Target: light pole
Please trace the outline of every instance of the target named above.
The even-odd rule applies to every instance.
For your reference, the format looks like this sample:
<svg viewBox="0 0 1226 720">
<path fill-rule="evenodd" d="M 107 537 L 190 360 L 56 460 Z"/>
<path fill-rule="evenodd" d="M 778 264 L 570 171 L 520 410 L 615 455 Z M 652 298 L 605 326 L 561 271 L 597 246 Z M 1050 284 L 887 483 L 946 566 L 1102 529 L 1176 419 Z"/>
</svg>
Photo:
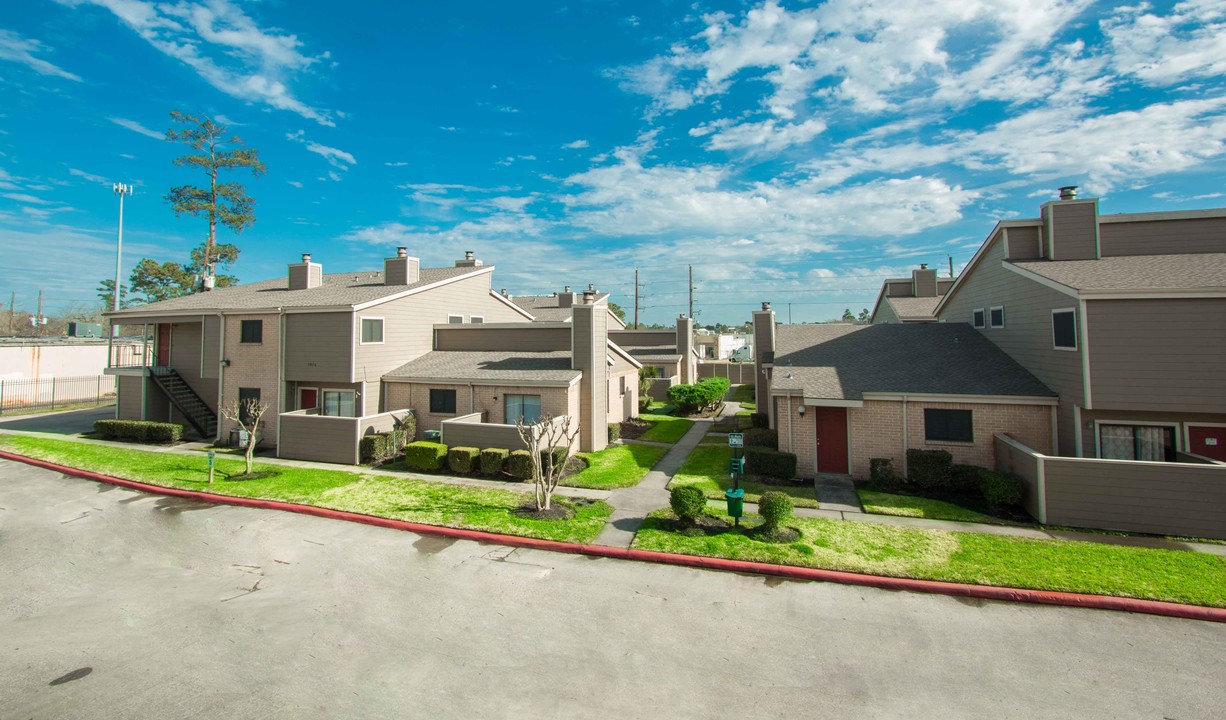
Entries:
<svg viewBox="0 0 1226 720">
<path fill-rule="evenodd" d="M 112 310 L 117 313 L 120 309 L 121 277 L 122 257 L 123 217 L 123 205 L 124 195 L 132 195 L 132 186 L 121 183 L 113 183 L 113 190 L 119 197 L 119 219 L 118 232 L 117 255 L 114 285 L 113 290 L 113 305 Z M 112 338 L 118 335 L 118 326 L 112 319 Z"/>
</svg>

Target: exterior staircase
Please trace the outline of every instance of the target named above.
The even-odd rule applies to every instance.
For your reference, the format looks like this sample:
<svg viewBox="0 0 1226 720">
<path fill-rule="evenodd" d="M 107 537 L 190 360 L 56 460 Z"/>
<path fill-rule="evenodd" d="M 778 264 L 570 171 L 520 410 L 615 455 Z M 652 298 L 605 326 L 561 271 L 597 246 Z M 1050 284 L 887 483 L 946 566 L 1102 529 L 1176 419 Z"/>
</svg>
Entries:
<svg viewBox="0 0 1226 720">
<path fill-rule="evenodd" d="M 174 406 L 203 439 L 212 440 L 217 434 L 217 416 L 177 372 L 172 368 L 164 366 L 151 366 L 149 370 L 151 377 L 166 395 Z"/>
</svg>

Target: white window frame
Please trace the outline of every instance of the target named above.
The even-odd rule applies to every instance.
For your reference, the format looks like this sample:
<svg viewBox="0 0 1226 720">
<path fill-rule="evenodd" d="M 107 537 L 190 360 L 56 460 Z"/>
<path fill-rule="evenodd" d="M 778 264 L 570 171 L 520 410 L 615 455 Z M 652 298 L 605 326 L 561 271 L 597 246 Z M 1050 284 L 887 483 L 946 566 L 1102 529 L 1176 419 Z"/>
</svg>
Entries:
<svg viewBox="0 0 1226 720">
<path fill-rule="evenodd" d="M 1051 321 L 1052 343 L 1053 350 L 1077 352 L 1079 348 L 1078 339 L 1078 324 L 1076 308 L 1070 307 L 1068 308 L 1057 308 L 1051 310 L 1052 322 Z M 1073 318 L 1073 347 L 1056 346 L 1055 342 L 1055 326 L 1054 321 L 1056 313 L 1070 313 Z"/>
<path fill-rule="evenodd" d="M 464 316 L 462 315 L 448 314 L 448 324 L 464 324 Z"/>
<path fill-rule="evenodd" d="M 316 393 L 316 402 L 314 409 L 319 410 L 321 409 L 322 401 L 322 395 L 318 387 L 310 386 L 299 386 L 297 389 L 297 410 L 308 409 L 302 407 L 302 392 L 305 390 L 314 390 Z"/>
<path fill-rule="evenodd" d="M 353 407 L 355 414 L 359 411 L 357 390 L 351 388 L 320 388 L 318 398 L 320 415 L 331 417 L 361 417 L 360 414 L 350 416 L 340 415 L 325 415 L 326 406 L 325 395 L 331 392 L 342 394 L 347 393 L 353 396 Z"/>
<path fill-rule="evenodd" d="M 359 345 L 380 345 L 384 344 L 385 340 L 386 323 L 384 317 L 380 316 L 359 316 Z M 365 341 L 362 339 L 363 335 L 363 323 L 368 320 L 376 320 L 380 322 L 380 335 L 381 339 L 378 341 Z"/>
<path fill-rule="evenodd" d="M 1004 329 L 1006 325 L 1005 306 L 992 306 L 988 308 L 988 313 L 986 318 L 989 329 Z M 997 310 L 999 310 L 1001 314 L 1001 324 L 997 325 L 992 323 L 992 313 Z"/>
<path fill-rule="evenodd" d="M 982 329 L 986 328 L 987 322 L 987 312 L 982 308 L 972 309 L 972 326 L 976 329 Z M 975 313 L 981 313 L 982 322 L 977 325 L 975 321 Z"/>
<path fill-rule="evenodd" d="M 476 315 L 471 315 L 469 318 L 469 324 L 484 324 L 484 316 Z"/>
</svg>

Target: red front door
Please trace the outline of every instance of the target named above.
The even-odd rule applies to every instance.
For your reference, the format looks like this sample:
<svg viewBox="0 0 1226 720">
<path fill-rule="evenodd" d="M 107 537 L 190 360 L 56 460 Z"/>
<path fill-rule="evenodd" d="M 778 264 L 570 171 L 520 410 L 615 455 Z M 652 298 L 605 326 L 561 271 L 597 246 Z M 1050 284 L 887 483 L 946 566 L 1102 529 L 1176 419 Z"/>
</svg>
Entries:
<svg viewBox="0 0 1226 720">
<path fill-rule="evenodd" d="M 1189 452 L 1216 460 L 1226 462 L 1226 427 L 1218 426 L 1202 426 L 1188 425 Z"/>
<path fill-rule="evenodd" d="M 816 423 L 817 471 L 823 473 L 848 474 L 848 453 L 846 409 L 841 407 L 813 407 Z"/>
<path fill-rule="evenodd" d="M 157 334 L 156 357 L 153 365 L 170 367 L 171 329 L 171 325 L 167 323 L 163 323 L 157 325 Z"/>
<path fill-rule="evenodd" d="M 318 397 L 316 388 L 299 388 L 299 409 L 313 409 L 318 407 Z"/>
</svg>

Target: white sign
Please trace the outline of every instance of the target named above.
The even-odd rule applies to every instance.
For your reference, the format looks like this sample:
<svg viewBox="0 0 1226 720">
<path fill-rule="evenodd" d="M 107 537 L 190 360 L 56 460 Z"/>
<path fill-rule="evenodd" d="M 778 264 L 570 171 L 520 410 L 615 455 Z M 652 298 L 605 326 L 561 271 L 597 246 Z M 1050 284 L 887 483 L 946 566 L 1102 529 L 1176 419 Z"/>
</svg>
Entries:
<svg viewBox="0 0 1226 720">
<path fill-rule="evenodd" d="M 1217 446 L 1217 438 L 1208 437 L 1204 441 L 1206 446 Z"/>
<path fill-rule="evenodd" d="M 728 433 L 728 445 L 732 448 L 743 448 L 743 433 Z"/>
</svg>

